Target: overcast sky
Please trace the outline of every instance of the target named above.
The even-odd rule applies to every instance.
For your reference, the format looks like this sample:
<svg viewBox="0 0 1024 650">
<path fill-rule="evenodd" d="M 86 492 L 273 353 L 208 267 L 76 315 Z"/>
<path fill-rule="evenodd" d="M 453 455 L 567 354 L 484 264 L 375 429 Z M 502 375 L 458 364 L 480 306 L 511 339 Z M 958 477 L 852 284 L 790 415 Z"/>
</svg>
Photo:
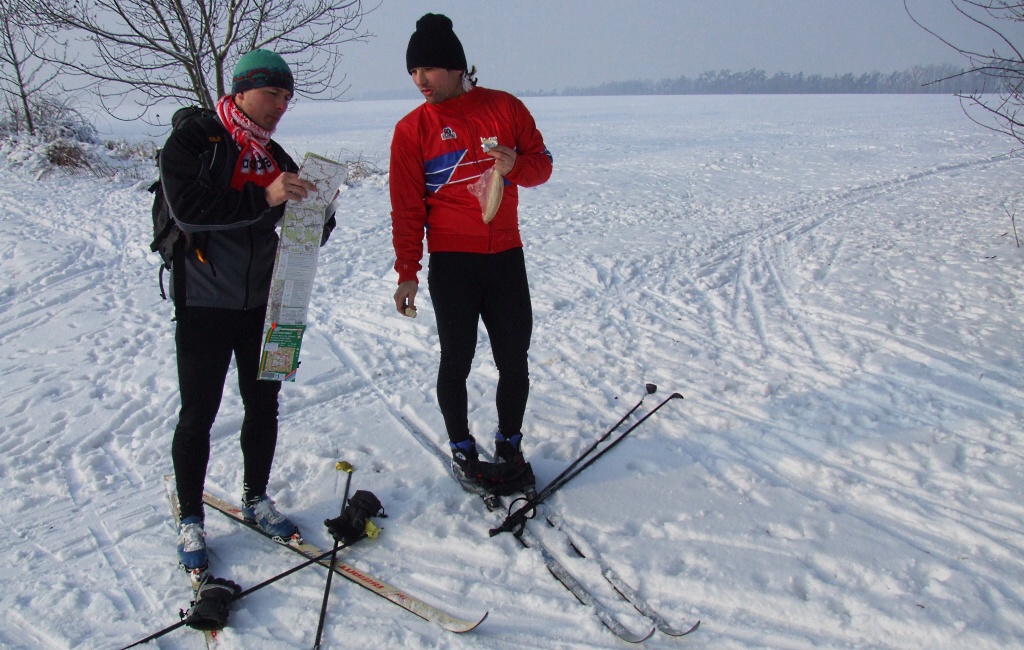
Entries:
<svg viewBox="0 0 1024 650">
<path fill-rule="evenodd" d="M 477 65 L 481 85 L 511 91 L 552 90 L 595 85 L 608 81 L 694 77 L 704 71 L 725 69 L 818 74 L 892 72 L 918 64 L 949 63 L 964 64 L 956 53 L 913 23 L 904 10 L 903 0 L 432 0 L 385 0 L 366 16 L 363 27 L 375 35 L 366 43 L 348 44 L 342 64 L 350 89 L 346 96 L 357 100 L 367 93 L 413 89 L 404 67 L 405 48 L 418 18 L 429 11 L 450 16 L 471 65 Z M 916 17 L 943 34 L 977 40 L 965 19 L 954 12 L 947 0 L 908 0 Z M 379 0 L 363 0 L 371 8 Z"/>
</svg>

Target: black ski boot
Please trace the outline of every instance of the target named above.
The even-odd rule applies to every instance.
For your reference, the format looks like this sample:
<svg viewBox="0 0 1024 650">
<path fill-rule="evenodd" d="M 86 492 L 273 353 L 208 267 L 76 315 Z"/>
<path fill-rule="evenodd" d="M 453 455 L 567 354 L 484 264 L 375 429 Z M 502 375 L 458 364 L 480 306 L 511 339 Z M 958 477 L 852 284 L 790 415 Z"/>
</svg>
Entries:
<svg viewBox="0 0 1024 650">
<path fill-rule="evenodd" d="M 495 463 L 510 463 L 514 465 L 522 465 L 526 462 L 521 450 L 522 436 L 520 432 L 506 438 L 499 430 L 495 434 Z"/>
<path fill-rule="evenodd" d="M 462 488 L 468 492 L 481 495 L 490 494 L 482 481 L 485 474 L 492 473 L 482 466 L 491 464 L 480 460 L 474 438 L 470 436 L 459 443 L 449 442 L 452 452 L 452 468 L 454 476 Z"/>
<path fill-rule="evenodd" d="M 535 480 L 532 470 L 532 466 L 526 461 L 521 449 L 522 436 L 520 432 L 506 438 L 499 430 L 495 434 L 495 461 L 497 465 L 504 465 L 504 471 L 503 482 L 508 483 L 512 492 L 521 492 L 529 498 L 535 494 Z"/>
<path fill-rule="evenodd" d="M 453 455 L 453 473 L 463 489 L 468 492 L 482 496 L 489 509 L 495 509 L 499 504 L 498 497 L 518 493 L 530 495 L 534 493 L 535 480 L 531 465 L 523 459 L 522 462 L 502 462 L 492 463 L 481 460 L 477 451 L 474 438 L 470 437 L 459 443 L 450 443 Z"/>
</svg>

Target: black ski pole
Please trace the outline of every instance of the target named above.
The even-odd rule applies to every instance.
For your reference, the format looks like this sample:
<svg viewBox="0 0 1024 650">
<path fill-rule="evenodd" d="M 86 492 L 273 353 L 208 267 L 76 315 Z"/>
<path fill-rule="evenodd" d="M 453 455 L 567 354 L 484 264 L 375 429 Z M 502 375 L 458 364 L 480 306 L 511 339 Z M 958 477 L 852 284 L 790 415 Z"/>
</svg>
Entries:
<svg viewBox="0 0 1024 650">
<path fill-rule="evenodd" d="M 539 503 L 560 487 L 560 482 L 598 446 L 603 442 L 615 431 L 636 411 L 640 408 L 647 396 L 656 393 L 658 387 L 652 383 L 645 383 L 645 395 L 623 416 L 599 438 L 578 456 L 575 460 L 544 488 L 533 497 L 532 501 Z"/>
<path fill-rule="evenodd" d="M 677 398 L 683 399 L 680 393 L 673 393 L 634 424 L 629 427 L 606 447 L 588 459 L 587 457 L 596 446 L 597 442 L 589 448 L 566 469 L 561 473 L 533 498 L 527 499 L 525 504 L 514 512 L 510 513 L 499 526 L 490 530 L 488 534 L 492 537 L 504 532 L 513 532 L 516 536 L 520 534 L 528 518 L 533 517 L 529 513 L 535 509 L 538 505 L 613 448 L 634 430 L 657 412 L 670 401 Z M 597 443 L 606 440 L 621 424 L 625 420 L 625 416 L 605 434 Z M 647 384 L 648 394 L 653 393 L 653 384 Z M 630 412 L 630 414 L 639 407 L 639 403 Z"/>
<path fill-rule="evenodd" d="M 683 399 L 682 395 L 678 393 L 673 393 L 659 404 L 642 418 L 632 425 L 625 431 L 603 449 L 589 459 L 572 473 L 564 478 L 558 486 L 559 488 L 595 462 L 602 456 L 610 451 L 635 429 L 664 406 L 669 401 L 676 398 Z"/>
<path fill-rule="evenodd" d="M 235 595 L 231 602 L 235 602 L 247 595 L 259 590 L 300 570 L 306 567 L 320 562 L 332 555 L 337 553 L 337 549 L 332 549 L 291 568 L 239 593 Z M 122 650 L 138 646 L 161 637 L 185 625 L 184 619 L 176 623 L 122 648 Z M 338 548 L 349 546 L 347 544 Z"/>
<path fill-rule="evenodd" d="M 339 547 L 339 541 L 335 539 L 331 553 L 330 568 L 328 572 L 319 618 L 314 644 L 313 646 L 314 650 L 318 650 L 320 646 L 332 580 L 337 551 Z M 354 470 L 353 466 L 347 462 L 343 461 L 337 463 L 336 468 L 347 473 L 344 495 L 341 504 L 341 510 L 340 517 L 344 512 L 348 497 L 352 474 Z"/>
<path fill-rule="evenodd" d="M 593 451 L 603 442 L 609 438 L 611 434 L 619 428 L 627 418 L 635 412 L 643 403 L 645 398 L 649 395 L 656 393 L 657 389 L 656 385 L 652 383 L 645 383 L 645 395 L 621 418 L 598 439 L 587 448 L 583 453 L 544 488 L 535 498 L 540 501 L 559 488 L 569 474 L 578 465 Z"/>
</svg>

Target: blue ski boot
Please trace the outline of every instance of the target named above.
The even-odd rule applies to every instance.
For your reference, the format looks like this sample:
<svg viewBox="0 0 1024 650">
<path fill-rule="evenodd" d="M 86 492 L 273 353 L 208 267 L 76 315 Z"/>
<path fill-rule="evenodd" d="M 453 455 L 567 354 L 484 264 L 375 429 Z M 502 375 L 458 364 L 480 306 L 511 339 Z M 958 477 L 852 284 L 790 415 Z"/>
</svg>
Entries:
<svg viewBox="0 0 1024 650">
<path fill-rule="evenodd" d="M 203 519 L 198 516 L 191 516 L 183 519 L 180 523 L 177 544 L 177 552 L 180 564 L 186 571 L 193 572 L 206 570 L 209 564 L 205 540 L 205 533 Z"/>
<path fill-rule="evenodd" d="M 241 512 L 245 521 L 255 524 L 269 536 L 283 543 L 293 536 L 299 536 L 299 531 L 296 525 L 289 519 L 277 511 L 272 500 L 265 494 L 249 499 L 243 499 Z"/>
</svg>

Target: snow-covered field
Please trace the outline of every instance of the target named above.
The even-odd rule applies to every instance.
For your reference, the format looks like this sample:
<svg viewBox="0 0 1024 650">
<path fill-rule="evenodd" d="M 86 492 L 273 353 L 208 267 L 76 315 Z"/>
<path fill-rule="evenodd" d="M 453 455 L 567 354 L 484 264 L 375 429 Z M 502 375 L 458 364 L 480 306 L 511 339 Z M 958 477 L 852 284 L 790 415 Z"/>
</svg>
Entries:
<svg viewBox="0 0 1024 650">
<path fill-rule="evenodd" d="M 655 648 L 1024 648 L 1024 394 L 1021 253 L 1007 213 L 1024 212 L 1023 160 L 1006 154 L 1012 143 L 967 121 L 954 98 L 932 96 L 529 98 L 556 164 L 550 183 L 522 193 L 521 215 L 536 314 L 525 447 L 543 486 L 642 397 L 645 381 L 659 385 L 637 416 L 674 391 L 686 399 L 674 400 L 549 502 L 587 543 L 678 628 L 701 619 L 699 631 L 677 640 L 657 633 L 643 645 Z M 156 256 L 148 251 L 151 168 L 137 181 L 33 173 L 9 160 L 0 163 L 0 376 L 0 647 L 117 648 L 173 622 L 188 600 L 163 487 L 177 406 L 171 305 L 158 297 Z M 300 375 L 282 393 L 281 435 L 270 492 L 314 544 L 329 546 L 322 520 L 336 515 L 345 483 L 335 461 L 354 464 L 353 487 L 377 493 L 389 514 L 380 537 L 351 549 L 346 562 L 464 618 L 490 614 L 478 630 L 459 636 L 444 631 L 344 580 L 334 580 L 324 639 L 327 647 L 618 648 L 626 646 L 549 575 L 538 553 L 486 532 L 501 519 L 457 487 L 442 464 L 411 435 L 402 418 L 445 443 L 433 387 L 438 348 L 429 294 L 422 291 L 416 321 L 395 315 L 386 177 L 374 176 L 344 188 L 341 223 L 323 252 Z M 358 156 L 386 170 L 391 127 L 414 103 L 298 104 L 277 138 L 296 155 Z M 309 647 L 315 632 L 326 572 L 310 567 L 236 603 L 222 639 L 226 648 Z M 296 564 L 297 558 L 210 511 L 207 526 L 214 572 L 249 587 Z M 241 490 L 240 400 L 230 377 L 213 440 L 208 489 L 234 501 Z M 627 626 L 639 631 L 649 625 L 538 519 L 529 525 Z M 495 371 L 483 335 L 471 380 L 471 424 L 481 440 L 492 435 Z M 157 642 L 164 649 L 202 646 L 200 634 L 181 628 Z"/>
</svg>

